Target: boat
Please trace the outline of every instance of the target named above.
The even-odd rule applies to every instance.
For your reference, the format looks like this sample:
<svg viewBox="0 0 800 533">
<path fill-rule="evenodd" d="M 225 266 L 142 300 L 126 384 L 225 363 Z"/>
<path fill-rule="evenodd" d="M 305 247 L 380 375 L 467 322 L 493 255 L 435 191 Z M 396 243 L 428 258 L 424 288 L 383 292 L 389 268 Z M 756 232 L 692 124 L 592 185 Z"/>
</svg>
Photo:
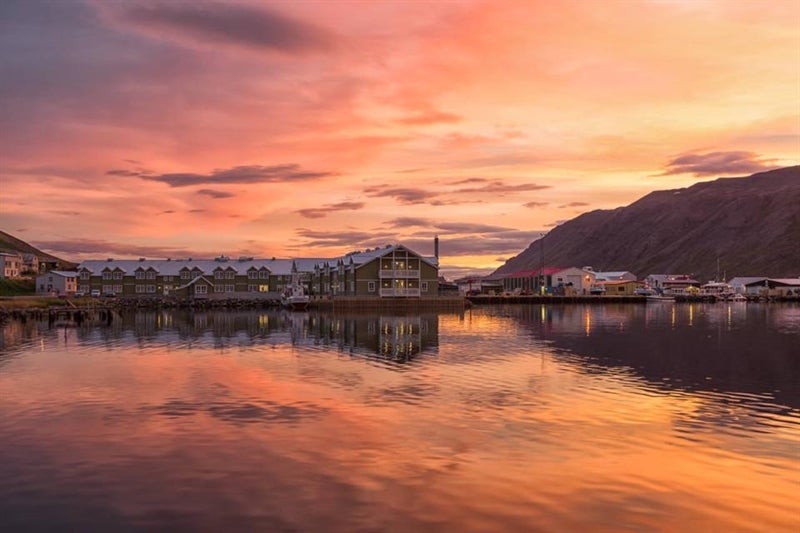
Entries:
<svg viewBox="0 0 800 533">
<path fill-rule="evenodd" d="M 748 301 L 747 297 L 744 294 L 738 293 L 731 298 L 732 301 L 737 302 L 746 302 Z"/>
<path fill-rule="evenodd" d="M 283 306 L 291 310 L 302 311 L 307 309 L 310 302 L 310 298 L 304 286 L 299 280 L 297 276 L 293 276 L 292 281 L 284 290 L 281 296 L 281 302 Z"/>
<path fill-rule="evenodd" d="M 648 302 L 674 302 L 676 297 L 672 295 L 660 294 L 653 294 L 645 296 Z"/>
</svg>

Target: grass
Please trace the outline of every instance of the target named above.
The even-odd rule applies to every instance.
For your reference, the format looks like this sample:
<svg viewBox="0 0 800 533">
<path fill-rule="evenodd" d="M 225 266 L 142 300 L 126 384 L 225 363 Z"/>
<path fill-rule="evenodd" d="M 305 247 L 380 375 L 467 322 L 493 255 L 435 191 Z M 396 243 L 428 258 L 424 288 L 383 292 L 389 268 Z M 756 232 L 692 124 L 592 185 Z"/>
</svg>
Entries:
<svg viewBox="0 0 800 533">
<path fill-rule="evenodd" d="M 35 295 L 35 280 L 17 279 L 0 279 L 0 296 L 10 296 Z"/>
</svg>

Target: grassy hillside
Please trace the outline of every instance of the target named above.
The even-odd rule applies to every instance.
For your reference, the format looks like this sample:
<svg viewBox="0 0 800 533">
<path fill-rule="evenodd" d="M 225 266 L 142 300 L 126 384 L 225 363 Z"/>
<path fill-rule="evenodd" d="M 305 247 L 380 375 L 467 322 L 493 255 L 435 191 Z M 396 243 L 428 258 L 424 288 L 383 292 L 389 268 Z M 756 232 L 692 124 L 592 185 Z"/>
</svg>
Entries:
<svg viewBox="0 0 800 533">
<path fill-rule="evenodd" d="M 30 295 L 35 293 L 35 280 L 23 280 L 17 279 L 13 280 L 7 279 L 0 279 L 0 296 L 9 296 Z"/>
<path fill-rule="evenodd" d="M 37 255 L 41 261 L 57 261 L 59 269 L 70 270 L 76 268 L 77 264 L 62 259 L 42 251 L 24 241 L 13 236 L 3 231 L 0 231 L 0 251 L 11 252 L 16 252 L 26 254 L 31 253 Z"/>
</svg>

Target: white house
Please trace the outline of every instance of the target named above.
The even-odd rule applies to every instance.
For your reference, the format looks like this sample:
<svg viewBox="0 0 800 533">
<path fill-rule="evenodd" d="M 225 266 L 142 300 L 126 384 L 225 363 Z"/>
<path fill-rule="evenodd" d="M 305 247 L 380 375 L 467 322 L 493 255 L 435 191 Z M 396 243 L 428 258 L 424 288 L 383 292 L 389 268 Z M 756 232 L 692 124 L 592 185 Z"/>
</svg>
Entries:
<svg viewBox="0 0 800 533">
<path fill-rule="evenodd" d="M 592 287 L 596 283 L 597 277 L 597 273 L 592 270 L 590 266 L 581 268 L 575 267 L 571 267 L 555 272 L 552 276 L 552 281 L 553 287 L 564 287 L 565 290 L 569 290 L 570 286 L 575 292 L 575 294 L 582 295 L 589 294 Z"/>
<path fill-rule="evenodd" d="M 39 294 L 55 294 L 59 295 L 68 294 L 74 294 L 77 290 L 78 273 L 74 272 L 60 271 L 54 270 L 36 277 L 36 292 Z"/>
</svg>

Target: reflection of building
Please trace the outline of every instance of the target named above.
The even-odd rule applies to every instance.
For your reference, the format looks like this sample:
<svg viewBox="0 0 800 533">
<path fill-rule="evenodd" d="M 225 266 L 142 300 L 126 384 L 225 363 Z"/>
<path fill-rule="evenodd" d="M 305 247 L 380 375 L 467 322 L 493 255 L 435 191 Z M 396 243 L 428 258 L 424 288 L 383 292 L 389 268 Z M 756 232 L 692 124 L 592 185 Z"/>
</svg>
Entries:
<svg viewBox="0 0 800 533">
<path fill-rule="evenodd" d="M 424 315 L 392 316 L 357 315 L 343 316 L 337 315 L 315 314 L 308 317 L 309 334 L 304 336 L 293 334 L 293 339 L 306 339 L 300 343 L 307 342 L 338 345 L 339 349 L 353 353 L 361 352 L 369 356 L 378 356 L 399 361 L 406 360 L 418 354 L 438 347 L 438 314 Z M 304 314 L 292 313 L 292 320 L 304 320 Z"/>
</svg>

